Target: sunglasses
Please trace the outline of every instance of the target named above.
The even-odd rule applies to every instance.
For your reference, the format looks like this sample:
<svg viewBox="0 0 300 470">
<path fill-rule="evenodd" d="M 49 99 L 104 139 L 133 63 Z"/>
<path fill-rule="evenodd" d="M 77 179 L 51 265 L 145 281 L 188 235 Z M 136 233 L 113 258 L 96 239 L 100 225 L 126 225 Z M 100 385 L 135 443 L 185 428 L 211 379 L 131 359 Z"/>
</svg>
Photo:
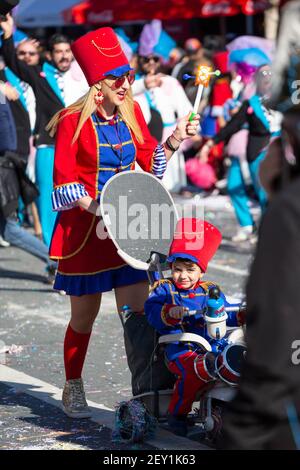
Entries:
<svg viewBox="0 0 300 470">
<path fill-rule="evenodd" d="M 133 73 L 129 73 L 120 77 L 112 77 L 112 78 L 114 81 L 113 85 L 116 89 L 121 87 L 125 82 L 126 78 L 128 81 L 129 85 L 131 85 L 134 83 L 135 79 L 135 74 Z"/>
<path fill-rule="evenodd" d="M 149 57 L 143 57 L 143 59 L 142 59 L 145 64 L 146 64 L 152 61 L 156 63 L 158 63 L 160 61 L 160 57 L 156 56 L 153 56 Z"/>
<path fill-rule="evenodd" d="M 18 54 L 16 55 L 21 57 L 26 55 L 33 56 L 37 55 L 38 54 L 37 52 L 29 51 L 21 51 L 17 53 Z"/>
</svg>

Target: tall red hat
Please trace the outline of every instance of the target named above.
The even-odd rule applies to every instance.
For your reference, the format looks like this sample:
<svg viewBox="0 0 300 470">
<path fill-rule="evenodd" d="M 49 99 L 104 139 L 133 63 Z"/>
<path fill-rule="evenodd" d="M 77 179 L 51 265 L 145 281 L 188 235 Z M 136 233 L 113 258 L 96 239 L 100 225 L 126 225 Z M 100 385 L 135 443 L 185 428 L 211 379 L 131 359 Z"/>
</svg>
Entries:
<svg viewBox="0 0 300 470">
<path fill-rule="evenodd" d="M 173 239 L 167 260 L 169 263 L 173 262 L 178 258 L 188 259 L 196 263 L 200 266 L 202 272 L 206 271 L 209 262 L 216 252 L 221 242 L 222 238 L 221 232 L 213 225 L 205 221 L 194 218 L 183 218 L 178 221 Z"/>
<path fill-rule="evenodd" d="M 227 51 L 221 51 L 223 52 L 218 52 L 214 54 L 213 59 L 214 64 L 216 68 L 220 70 L 222 74 L 224 74 L 228 72 L 229 62 L 229 52 Z"/>
<path fill-rule="evenodd" d="M 129 64 L 128 60 L 120 45 L 118 38 L 112 28 L 108 27 L 104 27 L 88 33 L 81 37 L 73 43 L 71 47 L 75 58 L 79 64 L 90 86 L 94 85 L 107 76 L 112 75 L 116 77 L 120 77 L 132 69 Z"/>
</svg>

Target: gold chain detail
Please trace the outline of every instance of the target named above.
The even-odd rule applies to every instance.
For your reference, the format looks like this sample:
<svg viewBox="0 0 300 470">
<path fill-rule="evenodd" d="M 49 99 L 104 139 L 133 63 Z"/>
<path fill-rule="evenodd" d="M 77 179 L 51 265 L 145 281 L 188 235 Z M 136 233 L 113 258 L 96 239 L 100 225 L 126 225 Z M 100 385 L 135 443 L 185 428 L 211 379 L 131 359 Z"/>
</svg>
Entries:
<svg viewBox="0 0 300 470">
<path fill-rule="evenodd" d="M 119 53 L 112 55 L 106 54 L 102 51 L 105 50 L 111 50 L 117 48 L 115 47 L 120 47 L 120 46 L 118 42 L 115 46 L 108 48 L 102 48 L 97 45 L 93 39 L 91 42 L 97 49 L 101 54 L 107 57 L 116 57 L 122 54 L 122 49 L 120 48 L 120 52 L 117 52 Z"/>
</svg>

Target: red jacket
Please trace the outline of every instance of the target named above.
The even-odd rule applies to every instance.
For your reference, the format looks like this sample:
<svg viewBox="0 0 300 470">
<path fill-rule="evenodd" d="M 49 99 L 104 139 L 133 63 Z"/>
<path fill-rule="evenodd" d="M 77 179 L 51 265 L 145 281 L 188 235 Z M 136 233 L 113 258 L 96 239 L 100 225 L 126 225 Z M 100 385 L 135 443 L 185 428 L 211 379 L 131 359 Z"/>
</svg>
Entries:
<svg viewBox="0 0 300 470">
<path fill-rule="evenodd" d="M 81 113 L 76 113 L 64 117 L 57 127 L 54 168 L 54 188 L 76 182 L 83 184 L 91 197 L 96 199 L 98 190 L 98 175 L 99 171 L 97 133 L 91 118 L 86 121 L 76 142 L 72 146 L 71 144 Z M 78 207 L 60 212 L 55 226 L 50 247 L 50 258 L 65 259 L 70 258 L 76 254 L 83 248 L 94 225 L 96 216 Z M 140 145 L 132 133 L 132 137 L 136 150 L 135 158 L 132 165 L 132 170 L 136 161 L 144 171 L 151 172 L 153 163 L 153 153 L 158 143 L 150 134 L 139 105 L 135 102 L 135 113 L 143 135 L 144 143 Z"/>
</svg>

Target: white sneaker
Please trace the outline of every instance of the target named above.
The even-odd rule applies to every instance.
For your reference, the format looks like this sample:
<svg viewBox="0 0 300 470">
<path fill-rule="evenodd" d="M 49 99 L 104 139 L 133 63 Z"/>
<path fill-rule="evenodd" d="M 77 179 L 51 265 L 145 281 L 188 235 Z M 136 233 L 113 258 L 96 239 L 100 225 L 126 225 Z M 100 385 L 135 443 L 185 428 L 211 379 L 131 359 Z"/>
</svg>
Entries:
<svg viewBox="0 0 300 470">
<path fill-rule="evenodd" d="M 9 247 L 10 245 L 10 243 L 3 239 L 3 238 L 0 234 L 0 246 L 3 247 Z"/>
<path fill-rule="evenodd" d="M 255 230 L 253 226 L 251 225 L 247 226 L 241 227 L 240 228 L 235 236 L 232 237 L 232 241 L 235 242 L 241 242 L 251 240 L 255 237 Z"/>
<path fill-rule="evenodd" d="M 66 292 L 67 291 L 54 289 L 53 291 L 57 293 L 62 296 L 66 296 L 67 295 Z"/>
<path fill-rule="evenodd" d="M 63 409 L 64 411 L 69 417 L 78 419 L 83 418 L 90 418 L 92 414 L 90 409 L 87 404 L 85 397 L 85 395 L 82 378 L 72 379 L 66 381 L 64 388 L 62 397 Z"/>
</svg>

